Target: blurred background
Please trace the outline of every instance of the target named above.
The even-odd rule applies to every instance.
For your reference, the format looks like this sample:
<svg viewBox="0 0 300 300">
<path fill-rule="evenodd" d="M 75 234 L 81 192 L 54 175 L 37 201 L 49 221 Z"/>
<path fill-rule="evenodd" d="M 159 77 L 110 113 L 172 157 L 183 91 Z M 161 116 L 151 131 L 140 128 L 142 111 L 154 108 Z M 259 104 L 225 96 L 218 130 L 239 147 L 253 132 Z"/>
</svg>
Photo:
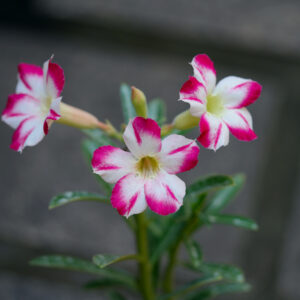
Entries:
<svg viewBox="0 0 300 300">
<path fill-rule="evenodd" d="M 260 230 L 255 233 L 224 226 L 215 226 L 197 234 L 196 238 L 203 246 L 205 259 L 235 264 L 243 268 L 247 278 L 254 288 L 250 294 L 219 298 L 223 299 L 300 300 L 300 179 L 299 174 L 300 130 L 300 2 L 296 0 L 279 1 L 205 0 L 151 0 L 112 0 L 108 1 L 96 0 L 12 0 L 1 2 L 0 21 L 0 91 L 1 107 L 4 108 L 7 98 L 15 89 L 18 63 L 25 62 L 40 65 L 54 53 L 56 62 L 64 68 L 66 81 L 63 97 L 64 101 L 92 112 L 102 119 L 109 118 L 116 126 L 123 121 L 119 101 L 119 84 L 124 82 L 142 89 L 148 98 L 161 97 L 167 101 L 169 121 L 188 106 L 177 101 L 179 88 L 193 71 L 188 63 L 197 53 L 207 53 L 215 63 L 219 79 L 230 74 L 256 80 L 264 86 L 261 97 L 250 109 L 254 119 L 254 128 L 259 138 L 251 143 L 238 142 L 231 136 L 230 145 L 215 152 L 201 149 L 199 166 L 183 178 L 189 182 L 195 177 L 210 173 L 232 174 L 243 171 L 247 176 L 247 183 L 228 211 L 252 217 L 260 224 Z M 0 230 L 0 299 L 34 299 L 106 299 L 105 293 L 85 292 L 80 286 L 92 277 L 63 271 L 43 270 L 28 266 L 28 261 L 38 255 L 55 253 L 76 255 L 88 258 L 97 253 L 131 253 L 134 249 L 134 241 L 127 227 L 112 208 L 93 203 L 77 203 L 51 211 L 47 208 L 52 196 L 67 190 L 87 190 L 97 192 L 99 188 L 82 156 L 79 143 L 83 136 L 75 129 L 54 125 L 46 139 L 36 147 L 26 149 L 22 155 L 9 150 L 12 130 L 2 122 L 0 129 L 1 144 L 0 153 L 1 173 Z M 178 283 L 184 282 L 188 276 L 180 271 L 176 274 Z"/>
</svg>

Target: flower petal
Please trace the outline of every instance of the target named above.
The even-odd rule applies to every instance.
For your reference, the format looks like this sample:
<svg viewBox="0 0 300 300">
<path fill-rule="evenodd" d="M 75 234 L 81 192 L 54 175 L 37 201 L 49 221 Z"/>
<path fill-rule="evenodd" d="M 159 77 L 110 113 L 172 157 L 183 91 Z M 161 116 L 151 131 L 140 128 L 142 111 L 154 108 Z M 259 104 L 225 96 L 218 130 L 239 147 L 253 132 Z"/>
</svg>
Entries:
<svg viewBox="0 0 300 300">
<path fill-rule="evenodd" d="M 56 63 L 52 63 L 51 58 L 49 60 L 44 63 L 44 68 L 43 66 L 44 73 L 45 87 L 47 91 L 48 95 L 52 96 L 50 97 L 56 98 L 60 95 L 63 89 L 65 80 L 64 75 L 63 69 L 57 64 Z"/>
<path fill-rule="evenodd" d="M 41 67 L 35 65 L 23 63 L 22 63 L 18 65 L 18 81 L 16 89 L 16 93 L 24 93 L 28 94 L 37 98 L 44 96 L 43 75 L 43 71 Z"/>
<path fill-rule="evenodd" d="M 228 144 L 229 140 L 229 131 L 226 125 L 220 118 L 216 117 L 209 113 L 206 113 L 201 117 L 200 122 L 200 136 L 198 137 L 198 141 L 206 148 L 212 149 L 216 151 L 218 149 L 222 146 L 226 146 Z"/>
<path fill-rule="evenodd" d="M 145 200 L 144 189 L 144 182 L 143 178 L 136 175 L 132 173 L 125 176 L 120 179 L 116 184 L 112 192 L 111 199 L 112 206 L 118 210 L 119 214 L 128 217 L 134 214 L 137 214 L 142 212 L 147 208 L 147 204 Z"/>
<path fill-rule="evenodd" d="M 160 161 L 162 165 L 162 168 L 170 174 L 174 174 L 187 171 L 195 167 L 198 161 L 199 148 L 195 141 L 189 139 L 181 135 L 173 134 L 166 137 L 162 142 L 162 148 L 159 157 Z"/>
<path fill-rule="evenodd" d="M 154 179 L 148 179 L 145 185 L 145 194 L 146 200 L 151 210 L 161 215 L 167 215 L 176 212 L 182 204 L 185 193 L 186 187 L 184 182 L 179 178 L 175 175 L 169 174 L 162 170 Z"/>
<path fill-rule="evenodd" d="M 216 82 L 216 73 L 213 62 L 212 61 L 206 54 L 199 54 L 194 57 L 191 64 L 194 70 L 194 76 L 202 83 L 203 83 L 207 90 L 207 93 L 210 94 L 213 90 L 215 86 Z"/>
<path fill-rule="evenodd" d="M 123 136 L 126 145 L 130 151 L 135 157 L 139 158 L 143 156 L 157 154 L 161 149 L 161 139 L 160 137 L 161 133 L 161 129 L 155 121 L 151 119 L 146 119 L 141 117 L 137 117 L 131 120 L 127 126 Z"/>
<path fill-rule="evenodd" d="M 44 136 L 43 127 L 43 122 L 44 121 L 39 118 L 33 116 L 27 118 L 23 120 L 15 131 L 12 138 L 12 142 L 10 146 L 12 149 L 21 152 L 27 146 L 33 146 L 37 144 L 42 140 Z"/>
<path fill-rule="evenodd" d="M 225 115 L 224 113 L 223 119 L 230 131 L 234 136 L 240 140 L 246 141 L 250 141 L 256 139 L 257 137 L 255 133 L 252 128 L 252 118 L 249 112 L 246 108 L 241 108 L 243 109 L 230 109 L 226 110 Z"/>
<path fill-rule="evenodd" d="M 233 76 L 229 76 L 221 80 L 217 85 L 215 89 L 214 93 L 219 95 L 223 101 L 225 107 L 230 108 L 241 108 L 249 105 L 257 100 L 260 95 L 262 88 L 262 86 L 256 82 L 249 79 L 245 79 L 238 77 Z"/>
<path fill-rule="evenodd" d="M 93 155 L 92 164 L 93 169 L 95 173 L 99 175 L 106 181 L 110 183 L 114 183 L 116 182 L 125 175 L 131 172 L 134 172 L 134 166 L 136 162 L 131 153 L 122 150 L 113 146 L 107 145 L 108 146 L 103 146 L 95 150 Z"/>
<path fill-rule="evenodd" d="M 180 100 L 190 104 L 190 111 L 191 115 L 198 117 L 202 117 L 201 116 L 206 110 L 206 90 L 205 86 L 201 83 L 194 77 L 191 76 L 188 81 L 186 81 L 183 85 L 180 90 Z"/>
<path fill-rule="evenodd" d="M 41 111 L 40 108 L 40 101 L 35 98 L 29 95 L 25 94 L 14 94 L 9 96 L 6 106 L 2 114 L 2 119 L 5 123 L 14 128 L 14 129 L 18 127 L 21 122 L 31 116 L 39 116 Z"/>
</svg>

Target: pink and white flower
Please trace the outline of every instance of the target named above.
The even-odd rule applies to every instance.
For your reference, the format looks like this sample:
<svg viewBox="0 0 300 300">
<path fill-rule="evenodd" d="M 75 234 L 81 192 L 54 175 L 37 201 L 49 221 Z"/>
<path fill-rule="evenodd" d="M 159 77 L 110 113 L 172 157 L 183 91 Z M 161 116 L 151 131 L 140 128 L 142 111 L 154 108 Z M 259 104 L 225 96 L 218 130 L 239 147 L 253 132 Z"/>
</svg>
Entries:
<svg viewBox="0 0 300 300">
<path fill-rule="evenodd" d="M 95 150 L 92 161 L 92 166 L 95 173 L 99 175 L 106 181 L 110 183 L 116 183 L 113 189 L 111 199 L 112 204 L 118 211 L 122 215 L 128 217 L 142 212 L 149 206 L 151 210 L 161 215 L 166 215 L 176 212 L 182 204 L 186 188 L 185 183 L 179 178 L 175 174 L 189 170 L 197 165 L 199 149 L 195 141 L 188 139 L 183 136 L 174 134 L 170 135 L 161 142 L 161 130 L 157 123 L 151 119 L 145 119 L 141 117 L 137 117 L 130 121 L 123 135 L 125 143 L 130 152 L 124 151 L 118 148 L 111 146 L 103 146 Z"/>
<path fill-rule="evenodd" d="M 237 138 L 244 141 L 251 141 L 257 137 L 253 130 L 252 122 L 252 118 L 249 112 L 245 107 L 256 101 L 260 95 L 262 89 L 261 85 L 254 81 L 234 76 L 230 76 L 223 78 L 216 86 L 216 73 L 213 62 L 206 54 L 200 54 L 194 57 L 191 64 L 194 70 L 194 76 L 191 76 L 183 85 L 180 91 L 180 100 L 190 104 L 190 111 L 191 115 L 199 118 L 200 134 L 198 138 L 199 142 L 205 147 L 211 149 L 216 150 L 222 146 L 226 146 L 229 141 L 229 131 Z"/>
<path fill-rule="evenodd" d="M 59 65 L 52 63 L 51 58 L 45 62 L 43 68 L 38 66 L 24 63 L 19 64 L 18 69 L 18 81 L 16 89 L 16 93 L 9 96 L 6 106 L 2 114 L 2 121 L 15 129 L 10 147 L 14 150 L 21 152 L 27 146 L 33 146 L 39 143 L 47 133 L 52 122 L 60 118 L 60 104 L 62 97 L 60 97 L 64 84 L 64 75 L 63 70 Z"/>
</svg>

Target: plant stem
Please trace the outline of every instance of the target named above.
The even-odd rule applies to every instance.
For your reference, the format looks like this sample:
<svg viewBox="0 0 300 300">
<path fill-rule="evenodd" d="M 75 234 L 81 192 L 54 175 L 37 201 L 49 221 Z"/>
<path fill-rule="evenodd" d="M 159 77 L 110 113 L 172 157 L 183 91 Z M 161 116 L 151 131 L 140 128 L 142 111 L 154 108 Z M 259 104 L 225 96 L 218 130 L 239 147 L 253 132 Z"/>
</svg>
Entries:
<svg viewBox="0 0 300 300">
<path fill-rule="evenodd" d="M 171 293 L 173 289 L 173 282 L 174 270 L 176 263 L 178 254 L 180 247 L 180 243 L 178 240 L 175 245 L 170 249 L 169 254 L 169 260 L 168 264 L 166 268 L 163 285 L 163 288 L 166 293 Z"/>
<path fill-rule="evenodd" d="M 175 243 L 169 252 L 169 261 L 166 268 L 163 285 L 163 288 L 166 293 L 171 293 L 173 289 L 173 283 L 174 271 L 176 264 L 181 242 L 185 239 L 198 227 L 199 223 L 199 219 L 198 215 L 201 210 L 202 210 L 206 196 L 206 194 L 202 194 L 199 198 L 195 207 L 193 215 L 190 219 L 186 221 L 186 224 L 183 229 Z M 170 300 L 173 298 L 169 298 Z"/>
<path fill-rule="evenodd" d="M 139 267 L 139 275 L 140 285 L 141 291 L 145 300 L 154 300 L 155 298 L 152 281 L 152 268 L 149 257 L 148 246 L 147 230 L 145 217 L 144 212 L 135 216 L 136 222 L 136 232 L 137 246 L 138 254 L 140 258 Z"/>
</svg>

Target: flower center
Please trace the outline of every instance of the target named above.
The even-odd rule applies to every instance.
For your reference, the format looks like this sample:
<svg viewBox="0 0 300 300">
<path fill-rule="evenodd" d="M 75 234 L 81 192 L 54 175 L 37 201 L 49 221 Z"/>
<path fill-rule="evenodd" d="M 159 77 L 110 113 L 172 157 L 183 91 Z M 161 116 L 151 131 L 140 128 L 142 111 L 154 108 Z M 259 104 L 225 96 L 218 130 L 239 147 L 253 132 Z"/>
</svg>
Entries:
<svg viewBox="0 0 300 300">
<path fill-rule="evenodd" d="M 221 116 L 224 111 L 224 106 L 222 100 L 219 96 L 209 95 L 207 97 L 207 112 L 211 113 L 212 114 L 217 116 Z"/>
<path fill-rule="evenodd" d="M 156 175 L 160 169 L 159 162 L 156 157 L 150 156 L 147 156 L 140 158 L 136 165 L 136 169 L 139 174 L 144 177 L 152 177 Z"/>
<path fill-rule="evenodd" d="M 42 107 L 42 112 L 46 117 L 48 114 L 51 106 L 52 100 L 53 99 L 49 96 L 48 96 L 43 100 Z"/>
</svg>

